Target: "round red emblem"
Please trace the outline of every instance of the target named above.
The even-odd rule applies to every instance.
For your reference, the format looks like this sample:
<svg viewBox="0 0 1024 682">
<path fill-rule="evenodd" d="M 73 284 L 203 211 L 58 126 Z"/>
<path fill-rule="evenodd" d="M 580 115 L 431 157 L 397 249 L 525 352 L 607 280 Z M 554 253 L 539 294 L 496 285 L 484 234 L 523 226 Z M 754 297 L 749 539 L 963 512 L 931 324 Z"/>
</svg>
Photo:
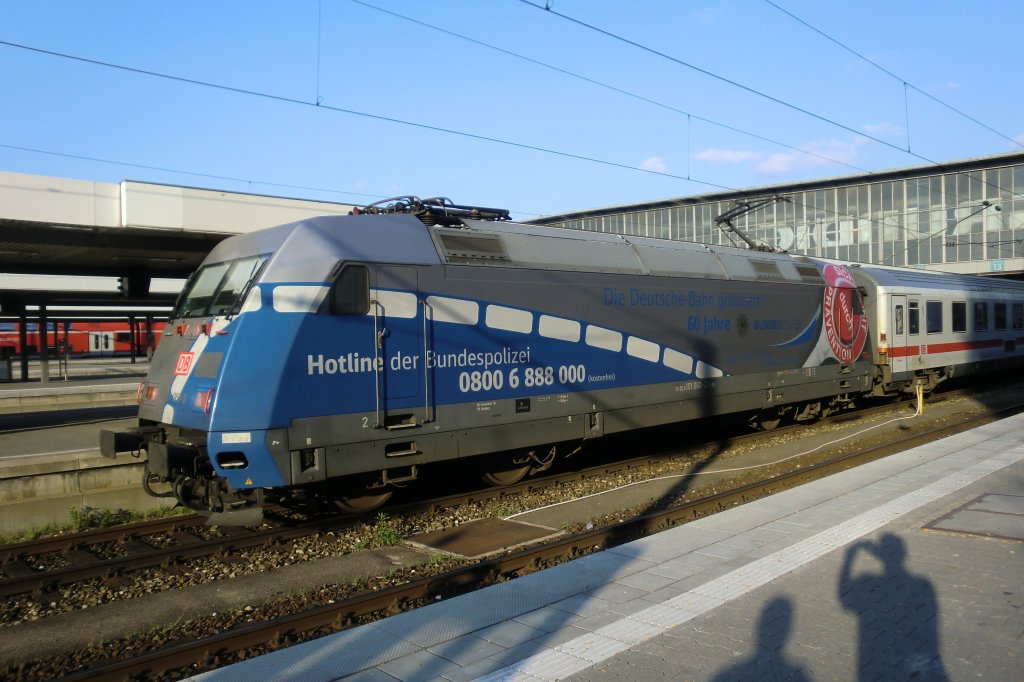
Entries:
<svg viewBox="0 0 1024 682">
<path fill-rule="evenodd" d="M 841 364 L 849 364 L 859 357 L 866 343 L 868 332 L 868 322 L 863 310 L 862 299 L 854 281 L 848 269 L 840 265 L 826 264 L 823 271 L 826 282 L 823 305 L 823 315 L 824 331 L 831 351 Z"/>
</svg>

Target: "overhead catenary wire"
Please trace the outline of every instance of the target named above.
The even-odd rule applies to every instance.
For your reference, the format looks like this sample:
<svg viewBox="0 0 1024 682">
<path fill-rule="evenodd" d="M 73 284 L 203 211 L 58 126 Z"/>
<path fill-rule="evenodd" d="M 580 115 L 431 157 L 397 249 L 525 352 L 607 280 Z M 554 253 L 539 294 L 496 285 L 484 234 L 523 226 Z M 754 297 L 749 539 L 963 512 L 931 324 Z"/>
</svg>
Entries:
<svg viewBox="0 0 1024 682">
<path fill-rule="evenodd" d="M 796 112 L 854 134 L 862 138 L 876 142 L 886 147 L 914 157 L 945 171 L 945 164 L 886 141 L 863 131 L 859 130 L 757 89 L 716 73 L 603 28 L 593 25 L 571 16 L 557 11 L 549 6 L 540 6 L 529 0 L 518 0 L 523 4 L 543 12 L 547 15 L 556 17 L 663 59 L 777 104 Z"/>
<path fill-rule="evenodd" d="M 1010 136 L 988 125 L 983 122 L 907 81 L 906 79 L 894 73 L 877 62 L 862 54 L 841 41 L 792 13 L 771 0 L 764 0 L 767 4 L 846 51 L 874 67 L 895 80 L 902 83 L 905 90 L 912 89 L 931 100 L 979 126 L 997 135 L 1019 147 L 1024 148 L 1024 144 Z"/>
<path fill-rule="evenodd" d="M 506 55 L 615 92 L 682 115 L 687 116 L 687 179 L 692 179 L 689 166 L 690 158 L 690 120 L 695 119 L 811 156 L 851 168 L 870 176 L 874 173 L 869 170 L 826 156 L 797 147 L 685 111 L 678 108 L 580 74 L 456 32 L 424 21 L 383 8 L 362 0 L 349 0 L 355 4 L 405 21 Z M 884 221 L 867 218 L 848 213 L 843 213 L 809 205 L 797 203 L 796 205 L 841 217 L 853 218 L 874 224 L 885 225 Z M 908 141 L 906 150 L 890 145 L 902 152 L 910 152 L 909 131 L 909 106 L 905 100 L 905 111 L 908 122 Z M 900 225 L 896 227 L 911 236 L 913 231 Z M 863 135 L 869 139 L 881 141 L 869 135 Z M 908 83 L 903 80 L 905 95 Z M 550 3 L 544 9 L 550 12 Z M 1002 188 L 987 182 L 992 187 Z M 942 165 L 929 160 L 931 164 Z M 520 0 L 529 4 L 533 4 L 525 0 Z"/>
<path fill-rule="evenodd" d="M 617 93 L 687 117 L 689 131 L 689 120 L 693 119 L 813 157 L 868 174 L 872 171 L 838 159 L 795 146 L 749 131 L 698 115 L 662 102 L 575 72 L 527 56 L 511 50 L 455 32 L 451 30 L 383 8 L 361 0 L 349 0 L 355 4 L 476 45 L 553 71 Z"/>
<path fill-rule="evenodd" d="M 115 165 L 133 168 L 234 182 L 250 185 L 260 185 L 298 190 L 320 192 L 377 199 L 388 198 L 380 195 L 347 191 L 330 188 L 292 184 L 202 172 L 114 159 L 49 150 L 4 143 L 0 143 L 0 148 L 30 153 L 49 155 L 78 160 Z"/>
<path fill-rule="evenodd" d="M 687 181 L 724 190 L 736 190 L 728 186 L 657 170 L 545 147 L 413 121 L 310 101 L 292 97 L 158 72 L 26 45 L 0 39 L 0 45 L 142 75 L 249 96 L 321 110 L 329 111 L 473 139 L 527 150 L 540 152 L 658 176 Z"/>
<path fill-rule="evenodd" d="M 743 190 L 694 177 L 688 170 L 686 176 L 598 158 L 480 134 L 468 132 L 350 109 L 323 104 L 319 101 L 308 101 L 297 98 L 191 78 L 109 62 L 17 43 L 10 41 L 0 40 L 1 45 L 45 55 L 118 70 L 145 76 L 157 78 L 249 96 L 328 111 L 362 117 L 389 123 L 407 126 L 530 150 L 598 164 L 680 180 L 728 191 L 739 192 Z M 141 164 L 125 163 L 121 165 L 175 172 L 186 173 L 200 177 L 216 178 L 242 182 L 253 182 L 248 180 L 197 172 L 180 171 Z M 849 213 L 844 213 L 806 204 L 795 204 L 821 212 L 863 220 L 865 218 Z M 29 151 L 75 157 L 76 155 L 49 151 L 35 150 L 27 147 L 5 144 L 0 144 L 4 147 Z M 311 190 L 323 189 L 272 182 L 259 182 L 266 185 Z M 338 192 L 355 196 L 370 196 L 381 199 L 380 195 L 362 195 L 352 192 Z M 78 157 L 83 159 L 113 163 L 119 162 L 87 157 Z M 359 0 L 352 0 L 359 4 L 376 9 L 375 7 Z M 942 164 L 928 160 L 932 164 L 944 169 Z M 883 222 L 868 218 L 868 222 L 882 224 Z M 538 215 L 528 211 L 515 211 L 526 214 Z M 519 0 L 531 6 L 536 6 L 526 0 Z M 515 56 L 520 56 L 498 48 L 494 48 Z M 870 139 L 878 139 L 868 135 L 857 133 Z M 706 119 L 701 119 L 717 125 L 719 123 Z M 783 144 L 772 140 L 766 140 L 774 143 Z M 606 34 L 602 29 L 594 29 Z M 999 187 L 990 183 L 985 183 L 995 187 Z M 652 100 L 647 101 L 658 104 Z M 324 190 L 337 192 L 337 190 Z M 574 74 L 562 71 L 570 75 Z M 736 131 L 749 134 L 744 131 Z"/>
</svg>

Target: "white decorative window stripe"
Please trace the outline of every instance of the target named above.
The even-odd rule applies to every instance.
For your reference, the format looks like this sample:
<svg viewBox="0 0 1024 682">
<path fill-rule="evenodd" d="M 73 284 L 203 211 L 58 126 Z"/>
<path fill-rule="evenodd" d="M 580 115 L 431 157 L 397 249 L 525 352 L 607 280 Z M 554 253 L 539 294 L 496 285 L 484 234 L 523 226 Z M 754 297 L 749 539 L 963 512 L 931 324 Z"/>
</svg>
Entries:
<svg viewBox="0 0 1024 682">
<path fill-rule="evenodd" d="M 665 348 L 664 357 L 663 361 L 666 367 L 688 374 L 692 374 L 694 362 L 692 357 L 669 348 Z"/>
<path fill-rule="evenodd" d="M 479 318 L 479 305 L 473 301 L 443 297 L 429 296 L 426 301 L 434 321 L 458 324 L 475 325 Z"/>
<path fill-rule="evenodd" d="M 660 360 L 660 345 L 637 337 L 630 336 L 627 341 L 626 347 L 627 353 L 631 356 L 656 363 Z"/>
<path fill-rule="evenodd" d="M 698 378 L 708 378 L 721 377 L 725 374 L 719 369 L 707 364 L 702 361 L 698 361 L 696 371 L 695 373 Z"/>
<path fill-rule="evenodd" d="M 544 337 L 571 342 L 578 342 L 581 337 L 581 323 L 572 320 L 544 315 L 539 317 L 539 334 Z"/>
<path fill-rule="evenodd" d="M 253 312 L 260 310 L 262 306 L 262 297 L 261 292 L 258 286 L 254 286 L 249 292 L 240 310 L 240 314 L 244 313 Z"/>
<path fill-rule="evenodd" d="M 531 333 L 533 325 L 533 314 L 527 311 L 494 305 L 487 305 L 485 320 L 487 326 L 491 328 L 522 333 Z"/>
<path fill-rule="evenodd" d="M 302 285 L 285 285 L 274 288 L 272 297 L 274 311 L 282 313 L 310 313 L 315 312 L 326 295 L 328 291 L 327 287 Z"/>
<path fill-rule="evenodd" d="M 388 318 L 413 319 L 418 316 L 418 300 L 414 293 L 371 289 L 371 298 L 377 301 L 380 307 L 375 306 L 371 304 L 368 315 L 378 314 Z"/>
<path fill-rule="evenodd" d="M 169 405 L 165 405 L 162 412 L 161 418 L 161 422 L 168 424 L 173 423 L 174 417 L 174 410 L 173 406 Z"/>
<path fill-rule="evenodd" d="M 591 346 L 615 352 L 621 351 L 622 347 L 622 334 L 616 331 L 592 325 L 588 325 L 586 332 L 586 343 Z"/>
</svg>

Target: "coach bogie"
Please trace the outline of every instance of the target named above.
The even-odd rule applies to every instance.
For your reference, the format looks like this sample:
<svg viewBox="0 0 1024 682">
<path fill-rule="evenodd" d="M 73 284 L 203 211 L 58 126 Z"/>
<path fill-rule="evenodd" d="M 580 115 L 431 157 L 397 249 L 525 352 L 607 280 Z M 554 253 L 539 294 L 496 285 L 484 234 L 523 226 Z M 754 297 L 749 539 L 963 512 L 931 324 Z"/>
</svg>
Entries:
<svg viewBox="0 0 1024 682">
<path fill-rule="evenodd" d="M 759 411 L 753 415 L 750 420 L 751 427 L 758 430 L 769 431 L 776 429 L 787 418 L 792 415 L 793 411 L 792 406 L 784 406 L 786 407 L 770 408 Z"/>
</svg>

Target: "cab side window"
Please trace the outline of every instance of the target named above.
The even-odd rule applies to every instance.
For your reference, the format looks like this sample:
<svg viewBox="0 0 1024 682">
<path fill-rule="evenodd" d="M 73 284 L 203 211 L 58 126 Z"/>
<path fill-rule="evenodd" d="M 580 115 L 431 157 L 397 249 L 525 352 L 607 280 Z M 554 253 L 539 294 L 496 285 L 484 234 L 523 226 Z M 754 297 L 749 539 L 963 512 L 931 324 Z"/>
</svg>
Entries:
<svg viewBox="0 0 1024 682">
<path fill-rule="evenodd" d="M 339 274 L 331 289 L 330 300 L 330 313 L 336 315 L 364 315 L 369 309 L 369 279 L 368 270 L 365 266 L 357 265 L 346 265 Z"/>
</svg>

